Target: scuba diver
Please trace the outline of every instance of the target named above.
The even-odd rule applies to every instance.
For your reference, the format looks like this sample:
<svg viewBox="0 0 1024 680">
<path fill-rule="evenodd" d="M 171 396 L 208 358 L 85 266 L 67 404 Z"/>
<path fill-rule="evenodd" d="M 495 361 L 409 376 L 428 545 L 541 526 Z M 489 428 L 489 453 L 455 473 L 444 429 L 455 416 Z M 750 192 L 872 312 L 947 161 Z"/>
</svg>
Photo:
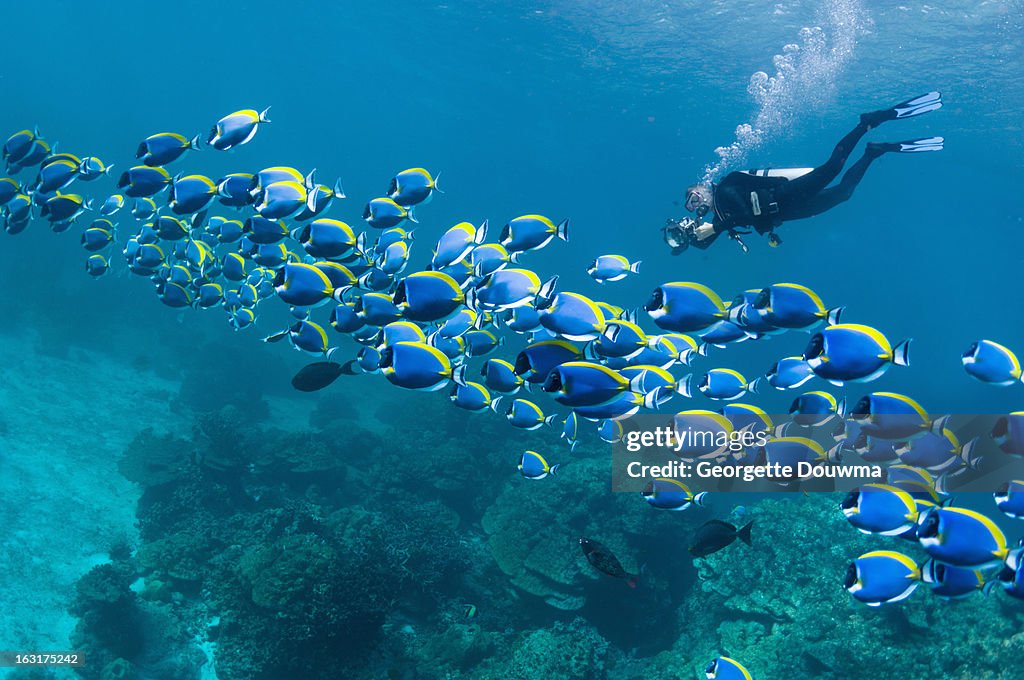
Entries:
<svg viewBox="0 0 1024 680">
<path fill-rule="evenodd" d="M 930 137 L 897 142 L 868 142 L 863 156 L 847 170 L 838 184 L 828 186 L 841 172 L 850 154 L 865 133 L 887 121 L 912 117 L 939 109 L 942 105 L 940 92 L 931 92 L 886 109 L 862 114 L 858 125 L 839 141 L 828 160 L 817 168 L 800 168 L 735 171 L 725 176 L 720 183 L 698 184 L 688 187 L 684 206 L 697 217 L 668 220 L 663 230 L 664 239 L 675 256 L 692 246 L 705 250 L 723 232 L 738 243 L 745 253 L 748 249 L 741 236 L 750 233 L 749 227 L 768 237 L 769 245 L 776 248 L 781 242 L 774 229 L 785 221 L 807 218 L 820 214 L 849 199 L 873 160 L 886 153 L 911 153 L 942 150 L 943 137 Z M 703 221 L 706 215 L 713 216 L 710 222 Z"/>
</svg>

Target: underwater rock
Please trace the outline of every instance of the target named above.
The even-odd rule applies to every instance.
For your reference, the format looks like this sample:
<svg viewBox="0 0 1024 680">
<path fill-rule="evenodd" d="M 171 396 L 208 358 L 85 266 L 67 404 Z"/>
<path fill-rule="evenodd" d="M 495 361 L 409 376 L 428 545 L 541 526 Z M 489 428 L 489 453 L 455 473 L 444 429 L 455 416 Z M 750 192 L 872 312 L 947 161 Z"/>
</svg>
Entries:
<svg viewBox="0 0 1024 680">
<path fill-rule="evenodd" d="M 581 609 L 586 602 L 585 587 L 589 581 L 608 578 L 590 568 L 579 549 L 578 540 L 581 535 L 595 536 L 612 549 L 628 572 L 636 573 L 639 569 L 630 535 L 641 533 L 645 521 L 658 521 L 653 511 L 632 494 L 615 494 L 609 503 L 608 494 L 609 460 L 599 457 L 574 459 L 561 469 L 558 477 L 535 481 L 511 475 L 504 488 L 483 516 L 482 525 L 488 536 L 488 545 L 495 560 L 515 588 L 540 598 L 554 608 L 569 611 Z"/>
<path fill-rule="evenodd" d="M 198 585 L 203 576 L 204 565 L 214 554 L 216 548 L 205 541 L 205 536 L 182 532 L 172 534 L 164 538 L 145 543 L 138 550 L 137 559 L 140 567 L 144 574 L 153 576 L 161 580 L 170 580 Z"/>
<path fill-rule="evenodd" d="M 89 663 L 86 677 L 101 678 L 101 670 L 118 660 L 131 659 L 141 653 L 144 643 L 140 624 L 141 616 L 137 606 L 136 595 L 129 587 L 135 577 L 129 565 L 121 563 L 115 564 L 108 563 L 98 565 L 82 576 L 76 584 L 74 600 L 68 610 L 79 619 L 71 637 L 72 646 L 84 652 Z"/>
<path fill-rule="evenodd" d="M 146 428 L 138 433 L 125 450 L 122 457 L 118 462 L 118 470 L 125 477 L 131 481 L 144 486 L 155 486 L 169 482 L 184 474 L 184 470 L 190 464 L 191 450 L 191 442 L 168 434 L 156 434 L 152 428 Z"/>
<path fill-rule="evenodd" d="M 444 630 L 427 637 L 417 651 L 417 670 L 424 675 L 435 677 L 444 677 L 445 671 L 449 672 L 453 669 L 471 669 L 492 655 L 500 643 L 500 636 L 494 632 L 486 631 L 476 624 L 453 623 Z"/>
<path fill-rule="evenodd" d="M 609 645 L 584 619 L 577 617 L 569 624 L 558 622 L 551 627 L 534 630 L 523 637 L 512 653 L 504 677 L 516 680 L 533 680 L 537 678 L 577 678 L 598 679 L 607 677 L 605 661 Z"/>
<path fill-rule="evenodd" d="M 285 537 L 271 545 L 253 547 L 243 555 L 239 563 L 240 573 L 251 588 L 251 601 L 258 606 L 275 612 L 302 605 L 304 601 L 313 600 L 314 590 L 326 583 L 331 575 L 331 565 L 337 558 L 337 554 L 314 535 L 300 535 Z"/>
<path fill-rule="evenodd" d="M 125 659 L 118 658 L 105 665 L 100 674 L 100 680 L 136 680 L 139 676 L 133 664 Z"/>
<path fill-rule="evenodd" d="M 788 495 L 747 506 L 758 528 L 752 547 L 737 546 L 694 561 L 698 566 L 702 595 L 685 601 L 677 614 L 686 624 L 674 647 L 676 654 L 696 664 L 722 654 L 742 660 L 755 677 L 848 677 L 848 668 L 880 668 L 890 677 L 945 678 L 1006 677 L 1007 645 L 1024 646 L 1018 632 L 1024 622 L 1024 610 L 995 597 L 976 596 L 952 603 L 933 596 L 924 585 L 902 602 L 871 609 L 854 601 L 840 585 L 848 563 L 867 550 L 899 550 L 921 563 L 925 554 L 912 543 L 891 537 L 864 536 L 849 526 L 838 507 L 840 495 L 816 494 L 803 497 Z M 660 656 L 655 665 L 666 668 Z"/>
</svg>

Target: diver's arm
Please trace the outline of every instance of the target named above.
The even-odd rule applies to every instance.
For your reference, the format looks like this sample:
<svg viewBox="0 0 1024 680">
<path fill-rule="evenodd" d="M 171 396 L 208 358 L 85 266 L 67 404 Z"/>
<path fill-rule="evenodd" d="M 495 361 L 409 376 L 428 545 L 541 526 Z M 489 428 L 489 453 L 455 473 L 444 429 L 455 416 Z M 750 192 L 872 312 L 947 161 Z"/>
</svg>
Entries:
<svg viewBox="0 0 1024 680">
<path fill-rule="evenodd" d="M 693 240 L 691 244 L 698 249 L 707 249 L 717 238 L 724 228 L 720 229 L 715 223 L 705 222 L 696 227 Z"/>
</svg>

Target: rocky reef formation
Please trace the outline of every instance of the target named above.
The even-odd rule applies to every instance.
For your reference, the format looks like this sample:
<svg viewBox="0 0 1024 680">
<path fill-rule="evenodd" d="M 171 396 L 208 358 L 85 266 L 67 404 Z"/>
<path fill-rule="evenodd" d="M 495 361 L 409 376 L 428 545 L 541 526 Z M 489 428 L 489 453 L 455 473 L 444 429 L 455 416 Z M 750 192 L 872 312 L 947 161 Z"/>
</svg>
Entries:
<svg viewBox="0 0 1024 680">
<path fill-rule="evenodd" d="M 861 668 L 898 677 L 1011 678 L 1024 608 L 1000 594 L 951 603 L 934 598 L 923 585 L 905 602 L 874 609 L 855 603 L 840 586 L 847 563 L 865 551 L 890 547 L 923 559 L 916 546 L 894 538 L 864 537 L 847 525 L 832 494 L 786 495 L 757 500 L 735 495 L 712 495 L 709 506 L 676 513 L 651 509 L 637 494 L 611 494 L 608 448 L 590 439 L 571 455 L 546 433 L 510 438 L 503 424 L 411 400 L 390 405 L 376 423 L 325 416 L 327 406 L 313 409 L 310 429 L 292 433 L 261 425 L 234 404 L 197 416 L 191 432 L 169 435 L 143 430 L 121 460 L 121 472 L 145 488 L 138 509 L 141 544 L 116 550 L 111 564 L 99 566 L 81 580 L 73 610 L 80 620 L 77 640 L 98 663 L 79 673 L 85 678 L 193 678 L 210 661 L 221 680 L 282 678 L 591 678 L 663 680 L 694 677 L 710 659 L 723 654 L 740 660 L 759 678 L 792 677 L 850 678 Z M 730 519 L 755 521 L 752 547 L 736 543 L 703 559 L 687 552 L 695 529 L 712 517 Z M 597 571 L 585 559 L 577 543 L 581 535 L 603 542 L 639 580 L 637 589 Z M 526 481 L 514 470 L 524 447 L 536 448 L 563 465 L 556 477 Z"/>
<path fill-rule="evenodd" d="M 865 536 L 851 528 L 838 509 L 839 497 L 830 494 L 785 495 L 750 506 L 750 517 L 755 520 L 753 548 L 737 545 L 697 561 L 701 590 L 679 610 L 680 619 L 689 621 L 673 650 L 674 660 L 664 663 L 667 671 L 677 668 L 679 659 L 691 667 L 720 654 L 743 660 L 757 678 L 798 676 L 828 678 L 867 677 L 867 673 L 910 678 L 1012 678 L 1016 672 L 1008 661 L 1024 641 L 1019 632 L 1024 621 L 1024 607 L 1000 595 L 985 597 L 979 593 L 962 601 L 946 601 L 932 595 L 924 583 L 905 601 L 872 609 L 854 601 L 841 586 L 847 564 L 866 551 L 886 549 L 900 551 L 923 563 L 925 556 L 915 544 L 893 537 Z"/>
</svg>

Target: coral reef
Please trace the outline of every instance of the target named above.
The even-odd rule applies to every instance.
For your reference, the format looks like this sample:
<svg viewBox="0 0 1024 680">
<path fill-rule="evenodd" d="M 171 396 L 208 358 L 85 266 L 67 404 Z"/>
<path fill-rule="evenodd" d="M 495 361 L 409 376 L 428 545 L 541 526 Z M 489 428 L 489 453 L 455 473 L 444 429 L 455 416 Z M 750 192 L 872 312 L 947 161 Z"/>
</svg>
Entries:
<svg viewBox="0 0 1024 680">
<path fill-rule="evenodd" d="M 1018 632 L 1024 618 L 1017 603 L 1000 596 L 949 603 L 932 597 L 924 585 L 906 602 L 871 610 L 853 601 L 839 584 L 849 560 L 867 550 L 889 547 L 923 558 L 915 546 L 898 539 L 862 536 L 847 525 L 830 494 L 786 495 L 756 501 L 726 494 L 712 495 L 708 507 L 672 512 L 653 510 L 635 494 L 610 494 L 607 449 L 586 441 L 573 455 L 536 443 L 563 465 L 557 476 L 533 482 L 514 472 L 524 442 L 503 436 L 486 421 L 418 406 L 411 400 L 388 406 L 405 414 L 402 420 L 318 419 L 316 429 L 293 433 L 259 425 L 233 405 L 196 415 L 191 439 L 142 431 L 121 462 L 121 471 L 145 488 L 137 510 L 141 541 L 134 553 L 118 545 L 113 564 L 98 567 L 81 581 L 74 611 L 81 617 L 79 639 L 98 661 L 83 677 L 194 677 L 202 661 L 194 641 L 206 639 L 220 680 L 267 680 L 280 677 L 497 678 L 559 677 L 664 680 L 691 676 L 719 654 L 741 659 L 757 677 L 849 677 L 850 668 L 874 668 L 899 677 L 1008 677 L 1006 658 L 1024 644 Z M 709 518 L 726 516 L 737 500 L 751 501 L 741 521 L 756 520 L 752 548 L 738 542 L 702 559 L 687 552 L 692 533 Z M 635 589 L 592 568 L 578 547 L 581 535 L 601 541 L 640 579 Z"/>
<path fill-rule="evenodd" d="M 838 510 L 838 497 L 816 493 L 807 497 L 790 496 L 762 501 L 750 509 L 755 522 L 754 547 L 738 545 L 698 560 L 702 595 L 688 600 L 678 615 L 688 623 L 674 649 L 690 667 L 722 653 L 743 660 L 757 677 L 768 678 L 795 675 L 828 678 L 850 677 L 850 669 L 871 667 L 894 677 L 1008 678 L 1007 655 L 1022 644 L 1019 633 L 1024 612 L 1003 598 L 976 596 L 952 603 L 933 596 L 924 584 L 906 601 L 871 609 L 854 601 L 840 585 L 849 561 L 872 549 L 896 549 L 922 562 L 925 556 L 914 544 L 895 538 L 863 536 L 851 528 Z"/>
<path fill-rule="evenodd" d="M 647 541 L 661 532 L 678 533 L 693 522 L 686 513 L 654 512 L 634 494 L 612 494 L 604 490 L 608 488 L 609 460 L 602 456 L 574 459 L 563 467 L 556 478 L 534 481 L 511 476 L 501 492 L 483 515 L 482 524 L 494 559 L 516 588 L 539 598 L 556 609 L 575 611 L 585 606 L 587 584 L 608 578 L 588 566 L 578 546 L 579 536 L 597 538 L 614 552 L 628 572 L 636 574 L 640 569 Z"/>
</svg>

